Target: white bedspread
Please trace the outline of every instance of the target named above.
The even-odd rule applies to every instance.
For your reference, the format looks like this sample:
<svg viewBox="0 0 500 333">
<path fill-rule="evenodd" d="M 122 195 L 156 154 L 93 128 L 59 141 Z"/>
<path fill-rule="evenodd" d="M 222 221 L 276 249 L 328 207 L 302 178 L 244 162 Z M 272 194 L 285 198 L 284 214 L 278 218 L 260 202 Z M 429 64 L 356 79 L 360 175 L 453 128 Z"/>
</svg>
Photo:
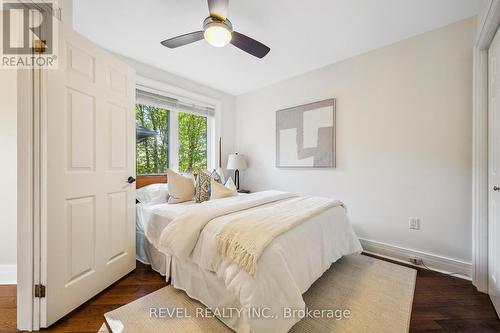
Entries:
<svg viewBox="0 0 500 333">
<path fill-rule="evenodd" d="M 279 236 L 266 248 L 258 263 L 258 268 L 255 276 L 251 276 L 229 260 L 217 255 L 217 235 L 227 221 L 216 212 L 209 215 L 208 222 L 200 222 L 179 227 L 182 222 L 190 223 L 191 219 L 184 215 L 173 221 L 165 228 L 160 239 L 160 247 L 181 260 L 192 262 L 205 270 L 214 272 L 218 278 L 222 280 L 227 290 L 238 300 L 241 307 L 250 311 L 264 312 L 268 318 L 259 318 L 244 311 L 239 318 L 220 318 L 229 326 L 239 332 L 287 332 L 301 317 L 284 318 L 285 309 L 305 309 L 302 295 L 330 266 L 334 262 L 344 255 L 358 252 L 362 250 L 342 207 L 333 207 Z M 293 197 L 287 193 L 273 191 L 252 194 L 245 198 L 236 197 L 207 202 L 205 206 L 214 206 L 215 211 L 225 204 L 224 200 L 231 202 L 240 201 L 248 203 L 241 205 L 242 209 L 258 209 L 264 205 L 271 205 L 275 197 L 275 201 Z M 205 300 L 205 305 L 213 308 L 219 306 L 217 299 Z M 188 294 L 196 294 L 195 290 L 196 286 L 184 286 Z M 202 212 L 204 217 L 207 213 L 204 208 L 197 211 Z"/>
<path fill-rule="evenodd" d="M 251 275 L 255 275 L 258 262 L 262 254 L 270 243 L 279 236 L 283 234 L 316 215 L 330 208 L 344 205 L 340 201 L 322 197 L 311 197 L 297 197 L 289 198 L 261 206 L 256 209 L 250 209 L 230 214 L 224 216 L 227 222 L 218 235 L 218 254 L 230 259 L 240 267 Z"/>
<path fill-rule="evenodd" d="M 176 218 L 190 210 L 196 208 L 197 204 L 193 201 L 189 201 L 178 204 L 169 204 L 167 203 L 147 205 L 143 204 L 137 204 L 136 207 L 137 212 L 136 229 L 144 233 L 149 241 L 156 247 L 158 248 L 160 237 L 162 232 L 168 224 Z"/>
<path fill-rule="evenodd" d="M 265 191 L 242 196 L 236 196 L 220 199 L 207 201 L 200 204 L 196 210 L 192 210 L 176 218 L 167 225 L 163 231 L 160 238 L 160 249 L 179 258 L 184 259 L 189 257 L 197 243 L 201 232 L 210 221 L 223 216 L 289 198 L 296 196 L 292 193 L 277 191 Z"/>
</svg>

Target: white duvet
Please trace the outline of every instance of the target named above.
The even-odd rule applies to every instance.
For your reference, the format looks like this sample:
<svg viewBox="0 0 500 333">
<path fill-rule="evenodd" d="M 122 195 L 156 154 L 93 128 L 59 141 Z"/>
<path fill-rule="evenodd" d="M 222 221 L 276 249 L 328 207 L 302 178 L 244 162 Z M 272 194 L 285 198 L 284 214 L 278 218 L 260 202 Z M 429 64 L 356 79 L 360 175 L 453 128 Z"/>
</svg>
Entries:
<svg viewBox="0 0 500 333">
<path fill-rule="evenodd" d="M 255 276 L 251 276 L 229 260 L 217 254 L 217 235 L 228 220 L 224 216 L 225 206 L 240 207 L 247 210 L 258 209 L 264 205 L 271 205 L 280 200 L 286 200 L 294 195 L 285 192 L 267 191 L 249 195 L 211 201 L 199 205 L 198 209 L 186 213 L 173 220 L 164 229 L 159 240 L 160 249 L 180 260 L 185 260 L 193 263 L 205 270 L 213 272 L 224 284 L 227 292 L 231 293 L 243 309 L 238 318 L 220 318 L 229 326 L 239 332 L 287 332 L 301 317 L 285 317 L 287 309 L 305 309 L 302 295 L 330 266 L 334 262 L 344 255 L 360 252 L 362 249 L 346 217 L 344 208 L 339 206 L 327 210 L 311 218 L 274 239 L 261 256 Z M 204 304 L 213 308 L 218 306 L 217 301 L 213 300 L 212 304 Z M 205 216 L 200 221 L 192 218 L 196 216 Z M 238 210 L 231 209 L 236 215 Z"/>
</svg>

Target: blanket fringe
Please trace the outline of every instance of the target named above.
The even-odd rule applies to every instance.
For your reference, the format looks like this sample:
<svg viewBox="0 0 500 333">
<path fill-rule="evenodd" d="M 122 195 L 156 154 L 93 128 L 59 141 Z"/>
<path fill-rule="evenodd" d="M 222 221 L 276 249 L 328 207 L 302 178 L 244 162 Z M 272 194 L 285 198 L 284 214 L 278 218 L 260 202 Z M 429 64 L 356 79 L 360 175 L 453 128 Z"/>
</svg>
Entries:
<svg viewBox="0 0 500 333">
<path fill-rule="evenodd" d="M 254 277 L 256 271 L 256 267 L 257 261 L 255 256 L 247 251 L 244 246 L 239 243 L 235 239 L 230 236 L 224 235 L 226 236 L 219 235 L 218 237 L 219 239 L 217 243 L 217 249 L 220 254 L 230 259 L 234 262 L 241 268 Z"/>
<path fill-rule="evenodd" d="M 255 276 L 259 259 L 265 249 L 275 238 L 313 216 L 331 207 L 344 205 L 340 202 L 328 198 L 314 197 L 297 197 L 286 200 L 280 202 L 249 214 L 235 217 L 233 216 L 217 235 L 217 250 L 218 254 L 230 260 L 252 276 Z"/>
</svg>

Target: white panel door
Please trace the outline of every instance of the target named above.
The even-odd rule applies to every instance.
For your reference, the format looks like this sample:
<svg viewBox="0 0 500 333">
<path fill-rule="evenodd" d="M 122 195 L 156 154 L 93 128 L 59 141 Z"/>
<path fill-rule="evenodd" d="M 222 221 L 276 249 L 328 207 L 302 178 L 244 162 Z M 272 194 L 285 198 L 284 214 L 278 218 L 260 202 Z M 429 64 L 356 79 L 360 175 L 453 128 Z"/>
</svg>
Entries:
<svg viewBox="0 0 500 333">
<path fill-rule="evenodd" d="M 498 31 L 489 49 L 489 113 L 488 117 L 489 127 L 489 211 L 488 241 L 489 247 L 488 280 L 489 288 L 489 294 L 497 312 L 500 313 L 500 210 L 500 116 L 500 34 Z"/>
<path fill-rule="evenodd" d="M 42 233 L 42 284 L 46 285 L 46 297 L 41 299 L 41 327 L 47 327 L 135 268 L 135 185 L 127 182 L 129 176 L 135 176 L 135 71 L 69 28 L 61 28 L 59 50 L 59 69 L 45 71 L 41 87 L 45 89 L 46 163 L 46 219 Z"/>
</svg>

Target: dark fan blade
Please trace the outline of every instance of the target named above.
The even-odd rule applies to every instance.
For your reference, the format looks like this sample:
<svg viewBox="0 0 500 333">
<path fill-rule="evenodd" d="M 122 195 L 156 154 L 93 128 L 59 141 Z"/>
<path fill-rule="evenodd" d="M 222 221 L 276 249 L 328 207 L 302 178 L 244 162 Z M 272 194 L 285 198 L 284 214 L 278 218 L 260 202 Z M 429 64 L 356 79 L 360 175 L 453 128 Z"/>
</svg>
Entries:
<svg viewBox="0 0 500 333">
<path fill-rule="evenodd" d="M 224 21 L 227 17 L 228 7 L 229 3 L 228 5 L 229 0 L 208 0 L 208 4 L 210 15 L 211 16 L 219 19 Z"/>
<path fill-rule="evenodd" d="M 232 31 L 232 37 L 231 44 L 252 55 L 259 58 L 262 58 L 267 55 L 270 50 L 270 48 L 263 44 L 249 37 L 235 31 Z"/>
<path fill-rule="evenodd" d="M 204 38 L 203 31 L 197 31 L 172 38 L 162 41 L 161 44 L 169 48 L 175 48 L 188 44 L 198 41 Z"/>
</svg>

